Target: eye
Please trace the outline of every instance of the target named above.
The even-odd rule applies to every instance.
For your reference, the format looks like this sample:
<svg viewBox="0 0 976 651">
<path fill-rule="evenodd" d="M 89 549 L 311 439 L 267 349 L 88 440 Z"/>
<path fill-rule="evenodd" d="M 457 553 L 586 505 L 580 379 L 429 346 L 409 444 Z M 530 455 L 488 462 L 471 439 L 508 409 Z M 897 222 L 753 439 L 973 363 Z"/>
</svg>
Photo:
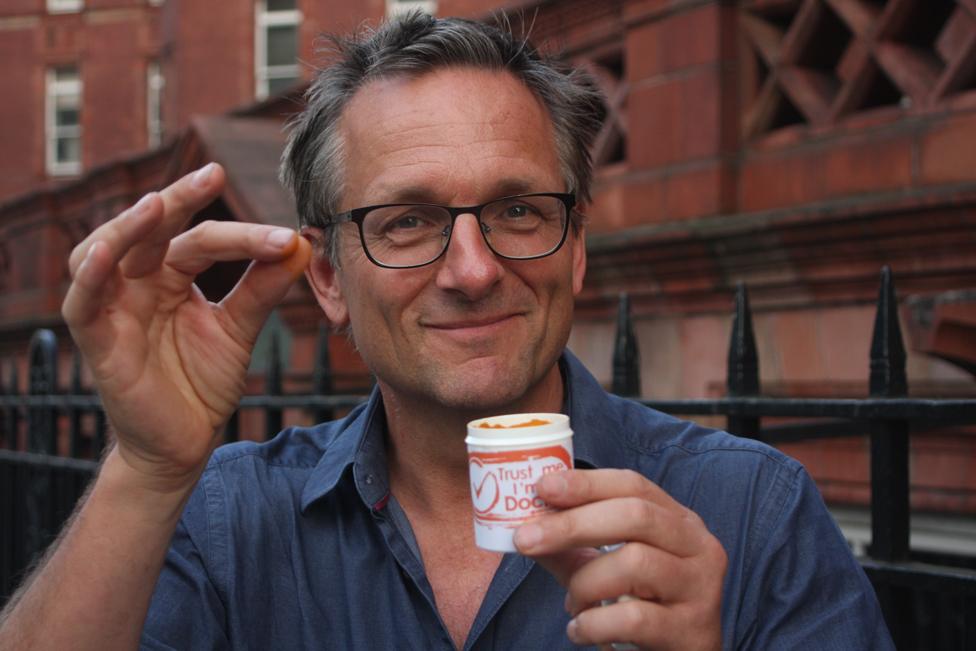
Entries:
<svg viewBox="0 0 976 651">
<path fill-rule="evenodd" d="M 417 229 L 427 224 L 420 216 L 412 214 L 407 214 L 393 220 L 387 224 L 387 230 L 392 231 L 404 231 Z"/>
<path fill-rule="evenodd" d="M 518 202 L 509 202 L 503 205 L 500 215 L 505 221 L 514 221 L 523 220 L 527 218 L 536 218 L 541 215 L 541 211 L 535 206 L 530 203 L 520 201 Z"/>
<path fill-rule="evenodd" d="M 366 216 L 363 223 L 363 235 L 372 242 L 382 239 L 399 246 L 404 246 L 423 240 L 439 237 L 444 228 L 450 224 L 450 214 L 436 206 L 414 205 L 391 205 L 372 210 Z"/>
<path fill-rule="evenodd" d="M 443 219 L 435 210 L 425 209 L 421 207 L 394 207 L 386 211 L 381 212 L 376 215 L 379 232 L 389 236 L 406 235 L 435 229 Z"/>
</svg>

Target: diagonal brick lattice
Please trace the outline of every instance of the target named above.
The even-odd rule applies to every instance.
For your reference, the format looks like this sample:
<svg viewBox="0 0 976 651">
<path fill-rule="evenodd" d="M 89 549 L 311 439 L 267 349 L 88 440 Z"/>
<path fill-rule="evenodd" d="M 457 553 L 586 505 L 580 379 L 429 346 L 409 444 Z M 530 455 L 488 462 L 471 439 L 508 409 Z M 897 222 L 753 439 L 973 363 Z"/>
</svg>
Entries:
<svg viewBox="0 0 976 651">
<path fill-rule="evenodd" d="M 742 128 L 747 139 L 793 124 L 828 125 L 850 115 L 885 106 L 923 109 L 938 105 L 951 97 L 976 88 L 976 0 L 746 0 L 739 5 L 739 22 L 745 53 L 747 83 Z"/>
</svg>

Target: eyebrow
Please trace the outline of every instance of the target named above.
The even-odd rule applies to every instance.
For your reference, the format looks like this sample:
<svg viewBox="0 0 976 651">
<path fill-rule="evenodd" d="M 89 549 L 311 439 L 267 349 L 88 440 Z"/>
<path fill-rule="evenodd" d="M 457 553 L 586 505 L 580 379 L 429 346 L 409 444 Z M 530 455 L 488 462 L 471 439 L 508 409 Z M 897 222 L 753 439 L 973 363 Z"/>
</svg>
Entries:
<svg viewBox="0 0 976 651">
<path fill-rule="evenodd" d="M 374 201 L 373 205 L 392 203 L 418 203 L 441 204 L 441 200 L 437 195 L 437 191 L 427 186 L 410 185 L 402 187 L 381 188 L 377 195 L 383 201 Z M 504 178 L 494 184 L 484 201 L 489 201 L 502 197 L 535 192 L 544 192 L 561 191 L 561 188 L 551 188 L 537 187 L 522 178 Z"/>
</svg>

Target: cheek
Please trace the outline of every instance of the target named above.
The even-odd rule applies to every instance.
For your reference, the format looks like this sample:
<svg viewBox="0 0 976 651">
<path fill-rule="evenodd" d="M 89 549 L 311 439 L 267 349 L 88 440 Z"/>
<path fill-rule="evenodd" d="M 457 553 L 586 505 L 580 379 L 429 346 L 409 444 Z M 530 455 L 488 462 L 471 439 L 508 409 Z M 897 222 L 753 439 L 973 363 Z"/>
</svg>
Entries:
<svg viewBox="0 0 976 651">
<path fill-rule="evenodd" d="M 381 341 L 399 338 L 403 328 L 408 327 L 411 319 L 411 307 L 419 292 L 423 289 L 425 282 L 419 274 L 411 273 L 407 270 L 388 270 L 380 268 L 365 260 L 366 267 L 360 266 L 355 271 L 356 282 L 352 282 L 347 293 L 347 300 L 354 335 L 360 343 L 368 340 Z"/>
</svg>

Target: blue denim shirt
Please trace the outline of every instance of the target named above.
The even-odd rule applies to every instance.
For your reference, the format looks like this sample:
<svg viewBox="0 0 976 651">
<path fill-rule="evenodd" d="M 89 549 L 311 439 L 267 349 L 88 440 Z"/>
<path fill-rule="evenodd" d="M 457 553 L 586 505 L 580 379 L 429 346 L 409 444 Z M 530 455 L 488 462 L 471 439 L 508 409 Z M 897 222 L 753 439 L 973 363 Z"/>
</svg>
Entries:
<svg viewBox="0 0 976 651">
<path fill-rule="evenodd" d="M 289 428 L 267 443 L 238 443 L 217 449 L 186 507 L 157 585 L 143 633 L 142 647 L 152 649 L 451 649 L 455 648 L 435 606 L 434 596 L 408 522 L 388 488 L 384 446 L 385 418 L 380 394 L 375 390 L 369 400 L 342 420 L 308 428 Z M 565 407 L 572 423 L 577 467 L 631 468 L 645 475 L 698 514 L 724 546 L 729 559 L 723 594 L 722 621 L 724 649 L 893 649 L 871 586 L 822 503 L 819 493 L 801 465 L 766 445 L 679 420 L 606 393 L 575 357 L 567 351 L 560 363 L 566 385 Z M 565 635 L 564 591 L 544 569 L 518 554 L 505 555 L 481 604 L 464 649 L 574 649 Z"/>
</svg>

